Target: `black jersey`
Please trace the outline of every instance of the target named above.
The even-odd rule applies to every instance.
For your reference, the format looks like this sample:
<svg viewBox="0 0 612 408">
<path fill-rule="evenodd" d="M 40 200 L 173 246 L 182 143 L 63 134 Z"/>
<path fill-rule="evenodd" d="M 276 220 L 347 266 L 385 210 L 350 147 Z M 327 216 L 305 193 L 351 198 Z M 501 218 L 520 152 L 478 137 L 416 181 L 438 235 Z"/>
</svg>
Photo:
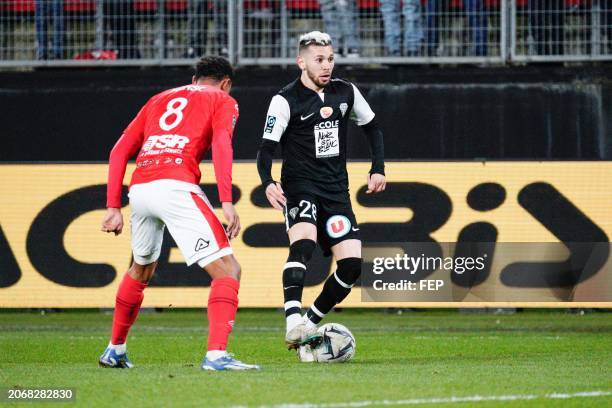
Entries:
<svg viewBox="0 0 612 408">
<path fill-rule="evenodd" d="M 281 174 L 281 182 L 285 192 L 303 190 L 322 195 L 348 192 L 348 179 L 346 163 L 348 119 L 354 120 L 359 126 L 369 123 L 375 115 L 357 88 L 349 82 L 341 79 L 333 79 L 320 93 L 305 87 L 299 77 L 273 97 L 268 112 L 263 138 L 281 143 L 283 163 Z"/>
</svg>

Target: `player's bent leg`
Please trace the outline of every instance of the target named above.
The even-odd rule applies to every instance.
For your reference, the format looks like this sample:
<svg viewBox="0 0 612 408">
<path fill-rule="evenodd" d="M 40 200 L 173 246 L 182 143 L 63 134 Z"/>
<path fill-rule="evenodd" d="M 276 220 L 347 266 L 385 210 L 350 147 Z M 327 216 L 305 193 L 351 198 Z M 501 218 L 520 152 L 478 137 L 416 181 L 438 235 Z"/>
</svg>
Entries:
<svg viewBox="0 0 612 408">
<path fill-rule="evenodd" d="M 307 313 L 308 324 L 315 327 L 331 309 L 336 305 L 342 302 L 348 295 L 361 273 L 361 267 L 362 263 L 361 254 L 361 241 L 354 239 L 349 239 L 339 243 L 332 247 L 332 251 L 337 261 L 337 270 L 327 279 L 321 292 Z"/>
<path fill-rule="evenodd" d="M 212 279 L 207 311 L 209 323 L 209 332 L 207 352 L 201 364 L 201 369 L 218 371 L 260 369 L 257 365 L 246 364 L 236 359 L 226 351 L 229 336 L 233 328 L 238 305 L 239 282 L 241 271 L 240 265 L 231 253 L 204 265 L 204 269 L 208 272 Z"/>
<path fill-rule="evenodd" d="M 133 365 L 128 358 L 127 353 L 126 338 L 131 327 L 134 323 L 138 315 L 144 296 L 144 290 L 155 271 L 157 265 L 157 261 L 142 265 L 135 261 L 124 276 L 122 281 L 119 286 L 116 296 L 116 300 L 114 313 L 111 339 L 106 349 L 100 357 L 99 362 L 100 366 L 114 368 L 132 368 Z M 147 263 L 147 259 L 140 258 L 138 261 Z"/>
</svg>

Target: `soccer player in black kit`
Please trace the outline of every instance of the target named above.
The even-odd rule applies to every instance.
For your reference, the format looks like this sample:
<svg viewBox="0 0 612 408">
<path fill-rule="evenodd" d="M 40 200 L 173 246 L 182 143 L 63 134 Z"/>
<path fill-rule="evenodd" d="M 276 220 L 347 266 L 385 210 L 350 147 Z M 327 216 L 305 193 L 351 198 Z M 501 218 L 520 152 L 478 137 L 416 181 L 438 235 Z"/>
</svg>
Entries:
<svg viewBox="0 0 612 408">
<path fill-rule="evenodd" d="M 283 270 L 284 305 L 287 327 L 285 340 L 289 349 L 299 349 L 301 361 L 312 361 L 312 357 L 308 357 L 309 346 L 320 340 L 315 327 L 331 309 L 346 298 L 361 272 L 361 244 L 358 225 L 350 203 L 346 157 L 348 119 L 353 120 L 367 135 L 372 155 L 372 168 L 367 176 L 368 188 L 367 193 L 378 193 L 385 189 L 383 136 L 373 111 L 355 85 L 345 80 L 333 78 L 334 56 L 330 35 L 315 31 L 300 36 L 297 62 L 302 74 L 271 99 L 257 161 L 258 170 L 268 200 L 273 207 L 283 211 L 290 244 L 289 256 Z M 318 242 L 326 255 L 333 254 L 337 262 L 336 272 L 327 279 L 321 292 L 305 315 L 301 316 L 301 300 L 307 265 Z M 271 177 L 272 158 L 278 143 L 282 146 L 283 161 L 280 184 Z"/>
</svg>

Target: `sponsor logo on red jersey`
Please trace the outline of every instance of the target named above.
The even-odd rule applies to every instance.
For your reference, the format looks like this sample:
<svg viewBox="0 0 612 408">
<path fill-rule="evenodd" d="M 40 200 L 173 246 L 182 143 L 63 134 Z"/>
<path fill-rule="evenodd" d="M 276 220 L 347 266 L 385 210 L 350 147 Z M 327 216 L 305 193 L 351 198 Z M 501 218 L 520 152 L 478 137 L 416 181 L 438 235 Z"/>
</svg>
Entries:
<svg viewBox="0 0 612 408">
<path fill-rule="evenodd" d="M 173 134 L 168 135 L 155 135 L 149 136 L 145 143 L 142 145 L 141 155 L 155 155 L 167 153 L 174 154 L 182 154 L 184 148 L 190 141 L 189 137 Z"/>
</svg>

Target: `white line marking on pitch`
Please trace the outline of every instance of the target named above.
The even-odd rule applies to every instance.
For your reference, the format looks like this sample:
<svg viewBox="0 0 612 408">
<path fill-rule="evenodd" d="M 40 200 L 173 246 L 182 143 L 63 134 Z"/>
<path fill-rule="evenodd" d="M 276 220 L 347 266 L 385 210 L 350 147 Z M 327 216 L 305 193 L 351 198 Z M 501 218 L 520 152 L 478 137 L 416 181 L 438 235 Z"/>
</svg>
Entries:
<svg viewBox="0 0 612 408">
<path fill-rule="evenodd" d="M 554 393 L 542 395 L 530 395 L 532 394 L 518 395 L 484 396 L 478 395 L 462 397 L 453 397 L 427 398 L 396 400 L 381 400 L 346 402 L 324 403 L 292 403 L 272 405 L 263 405 L 258 408 L 342 408 L 347 407 L 354 408 L 372 406 L 414 405 L 425 404 L 459 403 L 468 402 L 505 401 L 548 399 L 563 399 L 610 396 L 612 395 L 612 391 L 590 391 L 588 392 L 566 393 Z M 237 408 L 242 406 L 234 406 Z"/>
</svg>

